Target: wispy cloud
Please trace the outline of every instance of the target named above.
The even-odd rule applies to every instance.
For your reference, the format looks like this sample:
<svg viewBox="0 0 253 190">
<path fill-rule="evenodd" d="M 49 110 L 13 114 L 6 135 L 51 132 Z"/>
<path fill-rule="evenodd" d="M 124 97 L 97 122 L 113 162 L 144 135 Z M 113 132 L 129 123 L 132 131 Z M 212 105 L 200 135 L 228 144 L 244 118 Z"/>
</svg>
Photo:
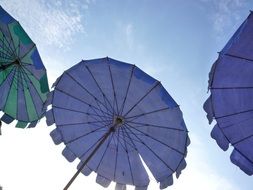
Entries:
<svg viewBox="0 0 253 190">
<path fill-rule="evenodd" d="M 34 41 L 41 45 L 52 45 L 59 48 L 63 48 L 72 43 L 75 37 L 76 33 L 84 33 L 83 16 L 83 12 L 87 9 L 90 2 L 89 0 L 73 0 L 69 1 L 65 0 L 62 1 L 58 0 L 52 0 L 48 1 L 44 0 L 24 0 L 20 1 L 12 0 L 0 0 L 2 6 L 16 18 L 23 26 L 27 30 Z"/>
<path fill-rule="evenodd" d="M 213 11 L 213 14 L 211 14 L 210 18 L 212 21 L 214 30 L 218 36 L 223 36 L 224 31 L 228 29 L 228 28 L 233 29 L 235 29 L 232 27 L 239 27 L 234 24 L 239 22 L 238 21 L 242 19 L 241 16 L 242 11 L 246 11 L 246 7 L 247 3 L 246 0 L 200 0 L 201 2 L 205 4 L 208 9 Z"/>
</svg>

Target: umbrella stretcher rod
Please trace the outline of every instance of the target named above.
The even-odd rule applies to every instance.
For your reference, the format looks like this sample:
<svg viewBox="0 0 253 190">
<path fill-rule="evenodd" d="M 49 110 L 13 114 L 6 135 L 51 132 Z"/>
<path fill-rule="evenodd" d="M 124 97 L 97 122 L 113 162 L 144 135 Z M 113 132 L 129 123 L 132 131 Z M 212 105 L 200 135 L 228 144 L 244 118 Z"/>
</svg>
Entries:
<svg viewBox="0 0 253 190">
<path fill-rule="evenodd" d="M 74 175 L 70 180 L 66 186 L 65 186 L 63 190 L 67 190 L 74 181 L 76 178 L 80 173 L 85 166 L 97 151 L 100 147 L 110 135 L 113 132 L 115 132 L 115 128 L 116 128 L 118 124 L 117 123 L 113 125 L 109 130 L 101 139 L 100 141 L 92 152 L 88 157 L 83 163 L 76 173 Z"/>
<path fill-rule="evenodd" d="M 0 71 L 4 71 L 5 70 L 9 67 L 16 64 L 17 65 L 21 65 L 19 61 L 17 60 L 14 61 L 8 64 L 4 65 L 0 65 Z"/>
</svg>

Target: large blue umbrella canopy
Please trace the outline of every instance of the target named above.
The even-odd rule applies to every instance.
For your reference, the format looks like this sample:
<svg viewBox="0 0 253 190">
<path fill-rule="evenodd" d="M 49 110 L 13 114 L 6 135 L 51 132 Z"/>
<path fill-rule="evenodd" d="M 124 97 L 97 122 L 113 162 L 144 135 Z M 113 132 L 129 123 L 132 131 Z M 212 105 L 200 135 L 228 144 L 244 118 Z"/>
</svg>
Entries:
<svg viewBox="0 0 253 190">
<path fill-rule="evenodd" d="M 249 175 L 253 175 L 253 96 L 253 20 L 253 15 L 251 12 L 247 19 L 242 24 L 219 54 L 217 61 L 213 65 L 209 77 L 209 87 L 211 94 L 203 106 L 205 110 L 210 124 L 215 118 L 216 124 L 211 133 L 212 138 L 214 138 L 222 150 L 226 151 L 231 144 L 234 148 L 230 157 L 231 161 L 242 169 L 243 171 Z"/>
<path fill-rule="evenodd" d="M 19 23 L 0 6 L 0 109 L 5 113 L 1 119 L 6 123 L 11 123 L 14 119 L 18 120 L 16 127 L 25 128 L 30 123 L 29 127 L 34 127 L 39 119 L 42 117 L 45 112 L 43 105 L 47 98 L 47 94 L 49 91 L 46 70 L 42 62 L 36 46 Z"/>
<path fill-rule="evenodd" d="M 97 59 L 82 61 L 63 73 L 54 84 L 54 89 L 50 94 L 47 104 L 52 104 L 52 109 L 46 113 L 47 121 L 48 125 L 55 123 L 56 129 L 51 132 L 51 136 L 56 144 L 64 143 L 66 147 L 63 151 L 63 155 L 71 162 L 78 157 L 81 161 L 78 167 L 84 175 L 88 175 L 94 170 L 97 174 L 96 182 L 105 187 L 109 185 L 111 181 L 116 181 L 116 189 L 126 189 L 126 184 L 134 185 L 136 190 L 146 190 L 150 181 L 146 170 L 144 167 L 143 160 L 159 184 L 161 189 L 173 184 L 173 172 L 178 177 L 183 169 L 186 167 L 185 157 L 189 143 L 188 133 L 179 106 L 168 93 L 159 81 L 156 80 L 138 68 L 137 66 L 118 61 L 110 58 Z M 101 144 L 87 164 L 82 168 L 83 164 L 96 148 L 98 144 Z"/>
</svg>

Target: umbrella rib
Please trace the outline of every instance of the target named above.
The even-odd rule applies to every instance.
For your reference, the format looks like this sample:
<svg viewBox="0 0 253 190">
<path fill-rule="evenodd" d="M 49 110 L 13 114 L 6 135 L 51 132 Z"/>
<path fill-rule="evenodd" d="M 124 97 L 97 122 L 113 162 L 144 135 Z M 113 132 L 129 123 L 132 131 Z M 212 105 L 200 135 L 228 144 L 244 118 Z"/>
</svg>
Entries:
<svg viewBox="0 0 253 190">
<path fill-rule="evenodd" d="M 57 125 L 59 126 L 65 126 L 74 125 L 87 124 L 101 123 L 101 121 L 87 121 L 89 122 L 84 122 L 74 123 L 60 124 Z M 102 122 L 111 122 L 111 120 L 105 120 Z"/>
<path fill-rule="evenodd" d="M 149 149 L 151 153 L 152 152 L 165 166 L 168 166 L 166 167 L 172 171 L 176 171 L 173 169 L 163 160 L 162 159 L 162 158 L 158 156 L 160 155 L 158 155 L 145 143 L 128 127 L 125 128 L 128 129 L 132 135 L 134 135 L 141 143 L 143 145 Z"/>
<path fill-rule="evenodd" d="M 30 82 L 31 85 L 34 89 L 42 104 L 43 104 L 44 101 L 43 101 L 41 96 L 39 92 L 38 92 L 36 87 L 35 87 L 33 83 L 29 77 L 27 73 L 26 73 L 22 67 L 20 67 L 22 71 L 24 71 L 23 73 L 24 73 L 27 78 Z M 38 118 L 39 116 L 39 115 L 37 111 L 36 106 L 35 107 L 33 96 L 31 95 L 33 101 L 32 102 L 34 106 L 37 116 Z"/>
<path fill-rule="evenodd" d="M 87 149 L 80 157 L 81 158 L 85 156 L 91 149 L 92 151 L 92 147 L 93 149 L 96 145 L 97 144 L 100 142 L 101 142 L 101 141 L 105 136 L 107 133 L 106 133 L 102 135 L 94 144 L 90 146 L 91 147 Z M 108 132 L 108 131 L 107 130 L 107 132 Z M 87 162 L 87 164 L 88 164 L 88 163 Z"/>
<path fill-rule="evenodd" d="M 124 115 L 125 118 L 139 103 L 146 97 L 159 85 L 160 85 L 162 84 L 158 81 L 150 88 L 152 89 L 149 89 L 147 93 L 134 104 Z"/>
<path fill-rule="evenodd" d="M 92 77 L 97 86 L 102 94 L 103 97 L 106 104 L 106 100 L 107 101 L 112 110 L 113 113 L 113 108 L 110 102 L 105 94 L 102 90 L 100 86 L 95 78 L 93 74 L 87 65 L 85 65 L 86 68 Z M 107 109 L 108 110 L 109 110 L 108 106 Z"/>
<path fill-rule="evenodd" d="M 114 141 L 116 145 L 116 158 L 114 168 L 114 176 L 113 174 L 114 178 L 114 182 L 116 178 L 116 170 L 118 159 L 118 155 L 119 141 L 119 130 L 117 130 L 117 139 L 116 143 L 114 139 Z"/>
<path fill-rule="evenodd" d="M 90 104 L 86 102 L 81 99 L 74 96 L 60 89 L 56 88 L 54 89 L 68 96 L 72 97 L 72 98 L 77 100 L 89 106 L 90 107 L 94 107 L 94 109 L 100 110 L 98 108 L 93 105 Z M 107 112 L 101 111 L 104 113 L 110 116 Z"/>
<path fill-rule="evenodd" d="M 253 60 L 251 59 L 246 58 L 239 56 L 234 55 L 226 53 L 225 55 L 224 53 L 224 55 L 235 58 L 240 59 L 246 60 L 252 62 L 253 62 Z"/>
<path fill-rule="evenodd" d="M 13 38 L 11 33 L 10 30 L 9 26 L 7 27 L 10 34 L 10 38 L 11 36 L 10 41 L 11 39 L 12 43 L 14 49 L 11 48 L 13 53 L 15 56 L 16 58 L 17 56 L 17 55 L 15 51 L 15 46 Z"/>
<path fill-rule="evenodd" d="M 83 89 L 92 97 L 93 97 L 96 102 L 98 102 L 107 109 L 107 111 L 111 112 L 112 114 L 111 110 L 108 109 L 99 99 L 95 96 L 86 88 L 78 81 L 69 73 L 68 72 L 64 72 L 71 78 L 73 78 L 71 79 L 75 82 Z"/>
<path fill-rule="evenodd" d="M 226 129 L 241 123 L 246 122 L 253 119 L 251 116 L 250 118 L 244 119 L 229 125 L 221 127 L 224 129 Z"/>
<path fill-rule="evenodd" d="M 128 119 L 135 118 L 132 120 L 134 120 L 140 117 L 155 113 L 167 110 L 172 110 L 170 109 L 178 108 L 178 106 L 172 108 L 166 107 L 167 108 L 162 108 L 148 112 L 136 115 L 128 117 L 124 118 L 126 119 Z"/>
<path fill-rule="evenodd" d="M 2 41 L 2 45 L 0 47 L 4 49 L 2 50 L 5 50 L 6 53 L 4 54 L 9 56 L 9 58 L 13 58 L 13 52 L 10 52 L 13 50 L 10 49 L 10 44 L 8 47 L 5 43 L 4 40 L 5 38 L 7 42 L 7 40 L 4 36 L 3 39 L 0 41 Z M 5 48 L 6 46 L 6 50 Z M 12 50 L 10 51 L 8 50 L 10 50 Z M 2 51 L 1 53 L 3 53 Z"/>
<path fill-rule="evenodd" d="M 1 29 L 0 29 L 3 34 L 3 39 L 6 39 L 6 41 L 8 44 L 9 45 L 5 47 L 8 47 L 9 51 L 10 49 L 12 54 L 10 55 L 15 55 L 16 57 L 16 55 L 14 51 L 11 46 L 11 43 L 7 40 L 6 36 Z M 11 38 L 10 39 L 13 43 L 12 38 L 11 34 L 10 33 Z M 7 27 L 8 29 L 9 31 L 9 27 Z"/>
<path fill-rule="evenodd" d="M 115 89 L 115 87 L 113 79 L 110 65 L 108 61 L 108 57 L 107 59 L 107 63 L 110 75 L 111 82 L 113 89 L 113 109 L 114 111 L 114 106 L 116 102 L 117 116 L 119 114 L 119 110 L 118 105 L 117 97 Z"/>
<path fill-rule="evenodd" d="M 68 145 L 82 138 L 87 136 L 88 135 L 92 133 L 99 132 L 103 131 L 104 130 L 100 130 L 104 128 L 104 126 L 101 127 L 96 129 L 84 134 L 73 139 L 67 142 L 66 141 L 66 145 Z"/>
<path fill-rule="evenodd" d="M 232 116 L 246 113 L 251 112 L 253 111 L 253 109 L 248 109 L 250 110 L 246 110 L 238 112 L 237 112 L 230 114 L 225 115 L 217 117 L 214 118 L 216 119 L 220 119 Z"/>
<path fill-rule="evenodd" d="M 0 87 L 1 87 L 3 83 L 7 80 L 8 82 L 8 78 L 11 73 L 12 73 L 15 68 L 16 67 L 12 67 L 11 71 L 10 71 L 6 77 L 2 82 L 0 85 Z"/>
<path fill-rule="evenodd" d="M 240 143 L 248 139 L 253 137 L 253 134 L 252 134 L 248 136 L 243 138 L 244 139 L 239 140 L 234 143 L 231 143 L 234 147 L 235 145 Z"/>
<path fill-rule="evenodd" d="M 137 148 L 135 146 L 132 140 L 131 137 L 128 136 L 127 138 L 131 141 L 132 144 L 129 143 L 129 142 L 126 142 L 130 147 L 133 148 L 134 150 L 137 150 Z M 122 135 L 119 135 L 119 137 L 121 140 L 124 140 Z M 124 150 L 126 151 L 126 150 L 121 142 L 121 141 L 119 141 Z M 135 140 L 137 142 L 140 142 Z M 132 145 L 133 144 L 133 145 Z"/>
<path fill-rule="evenodd" d="M 1 47 L 3 51 L 0 52 L 1 56 L 1 58 L 2 58 L 11 62 L 13 60 L 13 56 L 11 54 L 10 55 L 8 51 L 5 51 L 4 47 L 0 45 L 0 49 Z"/>
<path fill-rule="evenodd" d="M 185 132 L 187 132 L 187 130 L 177 128 L 169 127 L 158 125 L 143 123 L 136 122 L 130 121 L 126 121 L 129 123 L 137 124 L 139 126 L 135 126 L 138 128 L 143 127 L 152 127 L 164 129 L 173 130 Z"/>
<path fill-rule="evenodd" d="M 120 115 L 122 115 L 124 108 L 125 104 L 128 94 L 132 79 L 133 75 L 134 68 L 137 66 L 133 65 L 132 68 L 129 80 L 126 92 L 123 102 L 120 109 Z"/>
<path fill-rule="evenodd" d="M 185 154 L 175 148 L 172 147 L 161 141 L 154 138 L 148 134 L 143 132 L 144 131 L 141 131 L 137 129 L 131 125 L 126 123 L 126 125 L 128 125 L 127 129 L 128 128 L 131 128 L 141 133 L 146 137 L 148 137 L 155 141 L 160 142 L 158 143 L 162 144 L 172 150 L 182 155 L 183 155 Z"/>
<path fill-rule="evenodd" d="M 226 90 L 241 89 L 253 89 L 253 86 L 237 87 L 239 86 L 235 87 L 212 87 L 208 89 L 215 90 Z"/>
<path fill-rule="evenodd" d="M 37 110 L 34 102 L 35 100 L 34 101 L 34 96 L 32 95 L 30 90 L 28 90 L 28 92 L 30 95 L 32 101 L 31 102 L 34 108 L 36 114 L 36 118 L 39 118 L 40 116 L 40 115 Z M 32 87 L 33 86 L 33 87 L 37 93 L 38 93 L 32 82 L 30 83 Z M 40 100 L 43 105 L 43 100 L 42 102 L 41 98 L 40 99 Z M 29 86 L 27 87 L 30 89 L 32 88 Z M 37 94 L 39 97 L 40 97 L 39 95 Z"/>
<path fill-rule="evenodd" d="M 129 157 L 129 153 L 126 142 L 125 137 L 124 131 L 122 129 L 123 138 L 125 146 L 127 150 L 126 154 L 127 152 L 128 163 L 131 175 L 132 183 L 133 184 L 135 184 L 133 176 L 133 173 L 130 160 Z"/>
<path fill-rule="evenodd" d="M 24 80 L 26 82 L 24 77 L 21 75 L 21 79 L 23 90 L 24 93 L 25 89 Z M 27 109 L 27 103 L 25 99 L 24 104 L 25 102 L 25 107 L 27 111 Z M 28 112 L 26 111 L 26 115 L 28 120 L 29 120 L 29 117 Z M 25 93 L 24 96 L 25 98 Z M 27 87 L 26 86 L 26 88 L 27 88 Z"/>
<path fill-rule="evenodd" d="M 98 172 L 98 170 L 102 162 L 107 151 L 112 140 L 112 135 L 110 135 L 108 142 L 105 149 L 99 162 L 97 167 L 96 167 L 95 171 Z"/>
<path fill-rule="evenodd" d="M 26 72 L 28 76 L 28 73 L 38 80 L 40 79 L 36 77 L 29 69 L 26 68 L 28 65 L 24 65 L 24 64 L 29 64 L 29 66 L 32 66 L 31 64 L 21 61 L 21 63 L 24 63 L 22 64 L 22 68 L 24 72 Z M 27 71 L 27 72 L 26 72 Z"/>
<path fill-rule="evenodd" d="M 10 52 L 4 49 L 4 45 L 3 46 L 0 44 L 0 48 L 2 48 L 4 50 L 4 52 L 3 51 L 1 51 L 1 54 L 4 54 L 4 56 L 1 57 L 5 59 L 12 60 L 13 59 L 12 54 L 10 54 Z M 5 56 L 5 57 L 4 56 Z"/>
<path fill-rule="evenodd" d="M 5 108 L 6 106 L 6 104 L 8 100 L 10 94 L 11 88 L 13 84 L 13 80 L 12 80 L 10 85 L 10 89 L 9 89 L 7 97 L 3 107 L 4 109 L 3 110 L 7 109 Z M 13 76 L 13 79 L 15 77 L 16 69 L 16 67 L 13 68 L 15 68 Z M 12 72 L 12 71 L 11 70 L 11 72 Z"/>
<path fill-rule="evenodd" d="M 32 49 L 36 47 L 37 46 L 33 43 L 32 47 L 21 57 L 19 59 L 21 60 L 26 56 L 32 51 Z"/>
<path fill-rule="evenodd" d="M 134 142 L 132 141 L 135 140 L 131 138 L 124 127 L 122 127 L 122 132 L 124 130 L 126 134 L 128 139 L 129 139 L 132 144 L 131 144 L 127 142 L 128 145 L 132 147 L 136 152 L 137 150 L 137 148 Z M 135 141 L 138 142 L 140 141 Z M 125 125 L 124 124 L 124 126 L 125 126 Z"/>
<path fill-rule="evenodd" d="M 70 111 L 80 113 L 82 113 L 86 115 L 90 115 L 102 117 L 104 116 L 89 113 L 87 112 L 77 110 L 66 108 L 53 105 L 51 106 L 54 108 L 56 108 Z M 108 119 L 108 117 L 105 118 Z"/>
</svg>

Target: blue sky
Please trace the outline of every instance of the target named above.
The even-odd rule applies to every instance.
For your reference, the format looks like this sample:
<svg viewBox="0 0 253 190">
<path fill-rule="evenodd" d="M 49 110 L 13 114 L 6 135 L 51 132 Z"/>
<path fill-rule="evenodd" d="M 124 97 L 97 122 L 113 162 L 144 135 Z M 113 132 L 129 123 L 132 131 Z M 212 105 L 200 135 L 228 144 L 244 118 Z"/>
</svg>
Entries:
<svg viewBox="0 0 253 190">
<path fill-rule="evenodd" d="M 221 50 L 234 32 L 248 15 L 253 6 L 252 1 L 240 0 L 128 0 L 121 1 L 117 0 L 54 0 L 25 0 L 21 1 L 15 0 L 0 0 L 0 4 L 21 23 L 36 44 L 47 69 L 50 86 L 62 72 L 83 59 L 90 59 L 108 56 L 126 62 L 135 64 L 152 76 L 160 80 L 182 109 L 192 142 L 189 148 L 186 160 L 188 165 L 174 185 L 167 189 L 176 190 L 192 189 L 199 190 L 205 189 L 210 190 L 252 190 L 252 179 L 231 163 L 229 157 L 231 149 L 227 152 L 223 152 L 209 135 L 212 128 L 208 123 L 202 108 L 203 103 L 208 96 L 207 91 L 208 74 L 211 66 L 218 56 L 217 52 Z M 33 130 L 21 130 L 4 126 L 3 131 L 4 135 L 0 139 L 0 184 L 8 190 L 23 189 L 38 189 L 36 185 L 40 184 L 39 189 L 60 189 L 75 171 L 76 163 L 69 164 L 61 155 L 62 146 L 56 147 L 47 134 L 55 127 L 47 127 L 43 119 L 38 128 Z M 80 176 L 72 189 L 78 190 L 87 187 L 95 189 L 101 188 L 95 183 L 94 176 L 88 177 Z M 152 179 L 150 189 L 158 189 L 158 184 Z M 112 184 L 109 189 L 114 189 Z"/>
</svg>

